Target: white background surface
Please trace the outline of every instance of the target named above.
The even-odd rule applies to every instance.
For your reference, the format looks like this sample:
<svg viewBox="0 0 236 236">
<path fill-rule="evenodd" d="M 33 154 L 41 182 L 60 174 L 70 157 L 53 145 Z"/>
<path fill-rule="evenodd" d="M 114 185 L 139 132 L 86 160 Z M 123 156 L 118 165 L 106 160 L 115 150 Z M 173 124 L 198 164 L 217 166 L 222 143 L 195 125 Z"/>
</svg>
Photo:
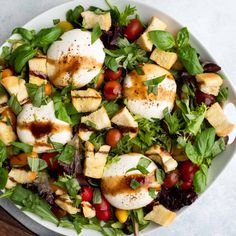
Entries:
<svg viewBox="0 0 236 236">
<path fill-rule="evenodd" d="M 236 84 L 236 1 L 234 0 L 146 0 L 154 5 L 174 18 L 182 24 L 187 26 L 190 30 L 209 51 L 224 70 L 230 80 Z M 197 202 L 186 210 L 170 227 L 161 229 L 158 233 L 159 236 L 195 236 L 199 235 L 204 236 L 236 236 L 236 156 L 213 185 Z M 65 0 L 0 0 L 0 44 L 8 38 L 13 28 L 24 25 L 28 21 L 42 12 L 67 1 Z M 156 235 L 155 232 L 152 236 Z"/>
</svg>

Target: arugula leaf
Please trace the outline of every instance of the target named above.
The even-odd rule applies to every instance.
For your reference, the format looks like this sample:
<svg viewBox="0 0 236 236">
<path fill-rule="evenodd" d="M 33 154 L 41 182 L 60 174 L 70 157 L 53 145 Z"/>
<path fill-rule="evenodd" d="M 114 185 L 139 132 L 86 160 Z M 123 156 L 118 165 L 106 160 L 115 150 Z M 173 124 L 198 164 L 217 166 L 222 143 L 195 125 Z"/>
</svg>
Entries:
<svg viewBox="0 0 236 236">
<path fill-rule="evenodd" d="M 96 42 L 97 39 L 100 38 L 101 34 L 102 36 L 102 31 L 98 22 L 93 29 L 91 35 L 91 41 L 92 45 L 95 41 Z"/>
<path fill-rule="evenodd" d="M 81 13 L 85 11 L 84 10 L 83 6 L 80 5 L 76 7 L 73 10 L 71 9 L 67 11 L 66 16 L 66 20 L 74 25 L 76 25 L 77 27 L 77 25 L 81 26 L 81 20 L 82 18 Z"/>
<path fill-rule="evenodd" d="M 150 188 L 148 189 L 149 195 L 150 197 L 154 199 L 156 198 L 157 194 L 154 188 Z"/>
<path fill-rule="evenodd" d="M 40 107 L 43 103 L 44 105 L 45 99 L 45 86 L 44 84 L 38 87 L 37 85 L 29 83 L 24 84 L 26 85 L 27 91 L 29 95 L 29 97 L 31 98 L 32 104 L 36 107 Z"/>
<path fill-rule="evenodd" d="M 1 141 L 1 140 L 0 138 L 0 166 L 2 166 L 2 164 L 7 158 L 7 148 L 5 144 Z"/>
<path fill-rule="evenodd" d="M 184 66 L 189 74 L 191 75 L 195 75 L 203 72 L 203 68 L 201 64 L 200 63 L 197 53 L 195 49 L 189 45 L 185 45 L 177 49 L 178 58 L 179 58 L 181 62 Z"/>
<path fill-rule="evenodd" d="M 213 158 L 225 150 L 226 146 L 225 143 L 224 138 L 221 138 L 217 140 L 214 144 L 211 150 L 211 158 Z"/>
<path fill-rule="evenodd" d="M 182 28 L 179 32 L 178 31 L 176 42 L 178 47 L 182 47 L 188 45 L 189 43 L 190 38 L 189 37 L 189 33 L 187 27 Z"/>
<path fill-rule="evenodd" d="M 158 30 L 154 30 L 156 31 L 152 31 L 148 32 L 149 39 L 151 40 L 151 41 L 155 46 L 156 47 L 162 50 L 168 50 L 174 47 L 175 46 L 175 42 L 174 38 L 171 33 L 170 33 L 166 31 Z"/>
<path fill-rule="evenodd" d="M 58 223 L 58 219 L 54 216 L 50 209 L 51 209 L 51 206 L 44 200 L 39 197 L 38 194 L 34 194 L 29 190 L 24 188 L 20 185 L 17 185 L 14 189 L 14 190 L 11 196 L 11 200 L 18 205 L 22 206 L 22 210 L 28 211 L 33 213 L 39 216 L 45 220 L 52 222 L 52 223 L 56 224 Z"/>
<path fill-rule="evenodd" d="M 92 133 L 89 139 L 89 141 L 93 144 L 96 151 L 98 151 L 101 146 L 105 144 L 105 141 L 106 131 L 101 132 L 103 131 L 99 132 L 100 133 Z"/>
<path fill-rule="evenodd" d="M 84 124 L 88 127 L 92 127 L 90 128 L 96 129 L 97 127 L 97 125 L 93 122 L 89 120 L 85 121 Z"/>
<path fill-rule="evenodd" d="M 115 102 L 117 101 L 113 101 L 103 100 L 101 104 L 101 106 L 103 106 L 106 110 L 109 117 L 110 118 L 114 115 L 119 111 L 119 105 Z"/>
<path fill-rule="evenodd" d="M 8 172 L 5 168 L 1 168 L 0 166 L 0 189 L 4 189 L 6 185 L 8 177 Z"/>
<path fill-rule="evenodd" d="M 18 148 L 24 152 L 25 153 L 31 153 L 33 149 L 33 146 L 23 143 L 19 142 L 11 142 L 11 146 L 12 144 L 13 146 Z"/>
<path fill-rule="evenodd" d="M 12 34 L 20 34 L 22 38 L 28 41 L 31 41 L 32 40 L 34 36 L 32 32 L 33 31 L 28 30 L 24 28 L 15 28 L 12 32 Z"/>
<path fill-rule="evenodd" d="M 34 40 L 32 41 L 32 45 L 36 47 L 46 48 L 47 47 L 52 43 L 58 39 L 61 35 L 62 34 L 62 30 L 58 27 L 53 27 L 49 28 L 45 28 L 40 30 L 35 36 Z"/>
<path fill-rule="evenodd" d="M 29 167 L 30 167 L 31 171 L 36 172 L 40 171 L 46 168 L 47 168 L 48 165 L 47 164 L 45 160 L 38 158 L 28 157 L 27 159 Z"/>
<path fill-rule="evenodd" d="M 93 204 L 98 204 L 102 203 L 102 201 L 101 192 L 99 188 L 95 188 L 93 192 Z"/>
<path fill-rule="evenodd" d="M 2 49 L 0 57 L 0 59 L 7 60 L 9 60 L 10 59 L 11 51 L 10 47 L 6 46 L 4 46 L 0 49 Z"/>
<path fill-rule="evenodd" d="M 152 93 L 156 95 L 157 95 L 158 91 L 157 88 L 160 83 L 166 78 L 166 75 L 162 75 L 164 76 L 156 77 L 156 78 L 144 81 L 144 85 L 148 86 L 148 94 Z"/>
<path fill-rule="evenodd" d="M 58 161 L 60 161 L 65 164 L 71 164 L 72 161 L 74 157 L 75 153 L 75 147 L 72 145 L 68 144 L 67 143 L 65 147 L 59 156 L 58 157 Z"/>
<path fill-rule="evenodd" d="M 135 190 L 136 189 L 139 187 L 140 187 L 140 183 L 135 179 L 131 179 L 130 186 L 131 188 Z"/>
<path fill-rule="evenodd" d="M 118 147 L 113 148 L 110 153 L 111 154 L 115 154 L 114 157 L 117 154 L 126 153 L 130 152 L 130 151 L 132 147 L 129 142 L 130 138 L 130 137 L 128 134 L 124 136 L 118 141 L 117 146 Z"/>
<path fill-rule="evenodd" d="M 164 120 L 168 128 L 170 134 L 174 134 L 181 129 L 181 125 L 180 120 L 178 117 L 177 112 L 173 112 L 173 114 L 171 115 L 168 110 L 168 108 L 165 108 L 163 112 L 164 116 Z"/>
<path fill-rule="evenodd" d="M 165 176 L 165 172 L 161 169 L 157 168 L 156 171 L 156 179 L 159 184 L 162 185 L 164 181 Z"/>
<path fill-rule="evenodd" d="M 205 164 L 203 164 L 199 167 L 201 168 L 195 173 L 193 181 L 194 189 L 197 193 L 202 193 L 205 189 L 207 184 L 207 180 L 208 168 Z"/>
<path fill-rule="evenodd" d="M 148 225 L 149 223 L 149 221 L 145 220 L 144 217 L 144 213 L 143 208 L 138 208 L 140 209 L 132 210 L 132 211 L 134 215 L 134 216 L 137 220 L 140 225 Z"/>
<path fill-rule="evenodd" d="M 11 95 L 11 96 L 8 102 L 8 106 L 10 106 L 15 115 L 18 115 L 22 110 L 22 108 L 16 96 L 17 95 Z"/>
<path fill-rule="evenodd" d="M 56 25 L 59 23 L 60 23 L 60 19 L 53 19 L 53 24 Z"/>
<path fill-rule="evenodd" d="M 218 96 L 216 97 L 216 101 L 220 103 L 226 101 L 228 99 L 228 95 L 229 91 L 228 87 L 224 87 L 220 88 L 220 90 Z"/>
<path fill-rule="evenodd" d="M 14 188 L 10 189 L 5 189 L 5 192 L 0 195 L 0 199 L 6 198 L 10 198 L 14 190 Z"/>
</svg>

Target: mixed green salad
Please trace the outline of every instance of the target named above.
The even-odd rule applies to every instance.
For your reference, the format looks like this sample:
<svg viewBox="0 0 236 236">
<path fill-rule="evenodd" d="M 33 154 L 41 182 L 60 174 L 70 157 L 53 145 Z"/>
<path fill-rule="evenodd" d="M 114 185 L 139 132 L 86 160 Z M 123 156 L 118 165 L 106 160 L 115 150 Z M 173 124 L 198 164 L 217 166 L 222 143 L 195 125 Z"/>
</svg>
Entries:
<svg viewBox="0 0 236 236">
<path fill-rule="evenodd" d="M 9 198 L 23 210 L 31 212 L 61 227 L 74 228 L 79 235 L 82 229 L 94 229 L 105 235 L 136 235 L 152 222 L 165 226 L 170 224 L 175 219 L 177 210 L 193 203 L 206 188 L 208 171 L 214 158 L 225 150 L 229 136 L 235 127 L 227 118 L 222 107 L 228 96 L 228 88 L 223 85 L 223 78 L 220 73 L 221 68 L 214 63 L 202 61 L 197 51 L 191 44 L 188 29 L 184 26 L 175 36 L 168 31 L 168 26 L 156 16 L 150 16 L 150 22 L 143 22 L 134 6 L 127 5 L 123 11 L 107 2 L 108 11 L 92 5 L 87 10 L 82 6 L 78 6 L 66 12 L 66 20 L 54 19 L 52 27 L 37 31 L 18 27 L 11 33 L 15 36 L 8 40 L 9 46 L 3 46 L 0 59 L 0 187 L 3 191 L 0 198 Z"/>
</svg>

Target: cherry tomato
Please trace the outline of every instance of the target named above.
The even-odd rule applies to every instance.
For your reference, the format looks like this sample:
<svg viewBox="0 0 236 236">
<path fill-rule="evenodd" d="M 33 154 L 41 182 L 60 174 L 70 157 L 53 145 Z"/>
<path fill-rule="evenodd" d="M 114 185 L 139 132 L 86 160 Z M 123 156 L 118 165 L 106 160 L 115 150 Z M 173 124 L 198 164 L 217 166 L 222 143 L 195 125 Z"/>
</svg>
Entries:
<svg viewBox="0 0 236 236">
<path fill-rule="evenodd" d="M 173 172 L 168 173 L 165 178 L 164 181 L 164 186 L 167 186 L 165 187 L 170 188 L 176 185 L 176 184 L 179 180 L 179 173 L 177 171 L 173 171 Z"/>
<path fill-rule="evenodd" d="M 88 201 L 88 202 L 92 200 L 93 196 L 93 188 L 89 186 L 84 186 L 83 185 L 81 194 L 82 200 L 83 201 Z"/>
<path fill-rule="evenodd" d="M 180 188 L 185 190 L 188 189 L 192 188 L 192 183 L 190 182 L 186 182 L 188 181 L 184 182 L 180 185 Z"/>
<path fill-rule="evenodd" d="M 109 130 L 106 135 L 106 143 L 112 147 L 113 147 L 113 148 L 117 146 L 117 144 L 122 137 L 122 135 L 120 131 L 117 129 L 113 128 Z"/>
<path fill-rule="evenodd" d="M 120 83 L 116 81 L 110 81 L 106 83 L 104 87 L 104 95 L 107 100 L 114 100 L 118 98 L 121 94 L 122 87 Z"/>
<path fill-rule="evenodd" d="M 141 22 L 137 19 L 132 19 L 126 28 L 124 32 L 125 37 L 129 40 L 132 41 L 136 40 L 142 33 L 143 31 L 143 27 Z"/>
<path fill-rule="evenodd" d="M 121 77 L 122 73 L 122 69 L 120 68 L 115 72 L 109 69 L 106 69 L 106 70 L 104 75 L 106 80 L 110 81 L 114 81 L 119 79 Z"/>
<path fill-rule="evenodd" d="M 52 159 L 59 154 L 56 152 L 52 152 L 54 153 L 46 153 L 42 154 L 42 159 L 46 161 L 49 169 L 53 170 L 57 169 L 59 165 L 57 160 L 53 161 Z"/>
<path fill-rule="evenodd" d="M 105 221 L 109 220 L 112 214 L 111 213 L 111 209 L 107 209 L 109 210 L 99 211 L 101 210 L 96 210 L 96 215 L 99 220 L 101 220 Z"/>
<path fill-rule="evenodd" d="M 94 207 L 96 211 L 103 211 L 110 210 L 111 207 L 109 203 L 102 194 L 102 198 L 101 196 L 102 199 L 101 203 L 97 204 L 93 204 Z"/>
<path fill-rule="evenodd" d="M 199 167 L 195 164 L 193 163 L 189 160 L 182 162 L 180 165 L 179 169 L 180 175 L 183 180 L 187 182 L 192 182 L 195 172 L 198 171 Z"/>
</svg>

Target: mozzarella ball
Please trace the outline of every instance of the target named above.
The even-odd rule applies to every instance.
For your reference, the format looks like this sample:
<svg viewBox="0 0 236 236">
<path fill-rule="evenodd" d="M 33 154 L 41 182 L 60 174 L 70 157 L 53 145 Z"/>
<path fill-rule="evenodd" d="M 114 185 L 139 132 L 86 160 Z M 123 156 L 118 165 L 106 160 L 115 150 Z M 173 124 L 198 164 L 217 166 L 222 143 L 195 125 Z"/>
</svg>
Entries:
<svg viewBox="0 0 236 236">
<path fill-rule="evenodd" d="M 175 103 L 176 91 L 176 84 L 174 79 L 170 72 L 157 65 L 151 64 L 145 64 L 141 67 L 145 75 L 138 75 L 135 70 L 129 73 L 126 77 L 124 81 L 123 89 L 124 95 L 127 99 L 127 106 L 130 111 L 134 113 L 148 119 L 154 118 L 163 119 L 163 110 L 167 107 L 170 113 L 173 108 Z M 144 83 L 145 81 L 153 79 L 165 75 L 166 75 L 165 79 L 160 83 L 158 85 L 156 89 L 156 94 L 152 93 L 148 93 L 148 87 Z"/>
<path fill-rule="evenodd" d="M 64 145 L 71 140 L 72 136 L 72 130 L 69 123 L 67 123 L 56 118 L 54 113 L 55 113 L 53 102 L 52 101 L 47 104 L 40 107 L 35 107 L 30 103 L 24 105 L 22 110 L 17 118 L 17 134 L 20 141 L 33 146 L 35 152 L 42 153 L 53 148 L 51 144 L 47 142 L 49 137 L 51 141 L 60 143 Z"/>
<path fill-rule="evenodd" d="M 141 208 L 147 205 L 153 201 L 153 198 L 149 194 L 149 189 L 152 188 L 157 191 L 160 189 L 160 185 L 158 183 L 155 178 L 155 172 L 157 168 L 156 164 L 153 161 L 139 153 L 130 153 L 119 156 L 119 161 L 111 164 L 111 165 L 105 168 L 101 183 L 101 189 L 103 194 L 110 204 L 116 208 L 128 210 Z M 132 168 L 136 168 L 141 158 L 144 158 L 150 161 L 150 163 L 146 169 L 149 173 L 145 175 L 138 170 L 127 171 Z M 135 189 L 131 188 L 131 181 L 134 180 L 140 182 L 140 186 Z"/>
<path fill-rule="evenodd" d="M 105 54 L 103 50 L 104 46 L 101 40 L 97 39 L 92 45 L 91 40 L 91 32 L 87 31 L 83 31 L 79 29 L 76 29 L 66 32 L 61 36 L 60 40 L 53 43 L 48 50 L 47 55 L 47 70 L 50 81 L 56 86 L 60 88 L 67 86 L 71 84 L 75 87 L 79 88 L 84 86 L 90 82 L 96 76 L 97 76 L 101 69 L 105 58 Z"/>
</svg>

